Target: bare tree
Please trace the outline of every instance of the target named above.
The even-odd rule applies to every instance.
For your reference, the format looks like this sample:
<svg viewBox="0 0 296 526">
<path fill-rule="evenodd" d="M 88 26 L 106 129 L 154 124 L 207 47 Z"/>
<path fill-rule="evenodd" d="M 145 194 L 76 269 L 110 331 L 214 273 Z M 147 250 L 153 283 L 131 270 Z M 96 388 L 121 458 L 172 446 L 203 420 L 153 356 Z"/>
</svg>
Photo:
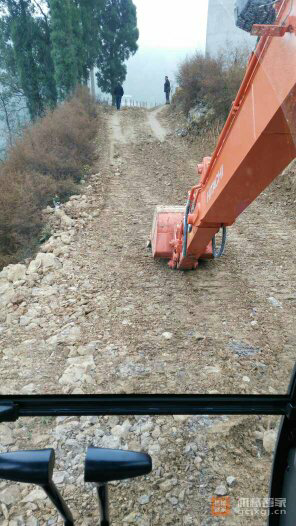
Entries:
<svg viewBox="0 0 296 526">
<path fill-rule="evenodd" d="M 1 93 L 0 94 L 0 113 L 2 110 L 5 118 L 5 121 L 8 134 L 9 145 L 12 146 L 12 133 L 10 121 L 9 117 L 8 102 L 5 96 Z"/>
</svg>

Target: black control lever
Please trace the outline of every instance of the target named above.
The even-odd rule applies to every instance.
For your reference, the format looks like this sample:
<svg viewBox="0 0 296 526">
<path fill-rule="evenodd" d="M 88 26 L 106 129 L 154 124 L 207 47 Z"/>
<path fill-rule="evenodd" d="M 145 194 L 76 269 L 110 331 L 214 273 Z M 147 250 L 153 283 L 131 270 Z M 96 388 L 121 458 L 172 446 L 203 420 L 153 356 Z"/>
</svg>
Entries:
<svg viewBox="0 0 296 526">
<path fill-rule="evenodd" d="M 148 454 L 128 451 L 93 448 L 88 448 L 85 464 L 85 482 L 91 482 L 96 484 L 99 501 L 101 516 L 101 526 L 110 526 L 108 494 L 108 482 L 138 477 L 150 473 L 152 469 L 152 462 L 151 458 Z"/>
<path fill-rule="evenodd" d="M 53 449 L 45 449 L 47 450 L 28 451 L 12 452 L 0 454 L 0 479 L 24 483 L 36 484 L 41 486 L 64 520 L 64 526 L 74 526 L 73 518 L 70 511 L 52 480 L 53 471 L 55 462 L 55 454 Z"/>
</svg>

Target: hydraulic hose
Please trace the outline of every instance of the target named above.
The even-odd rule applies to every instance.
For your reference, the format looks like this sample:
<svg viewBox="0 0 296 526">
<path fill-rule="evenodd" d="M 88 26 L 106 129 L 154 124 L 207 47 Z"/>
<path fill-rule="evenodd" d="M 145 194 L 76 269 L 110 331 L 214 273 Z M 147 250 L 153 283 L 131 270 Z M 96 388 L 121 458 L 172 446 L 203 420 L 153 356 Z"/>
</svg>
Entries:
<svg viewBox="0 0 296 526">
<path fill-rule="evenodd" d="M 219 250 L 217 250 L 216 241 L 216 236 L 213 237 L 212 242 L 212 248 L 213 256 L 214 258 L 218 258 L 222 256 L 224 252 L 226 243 L 227 235 L 227 229 L 224 225 L 222 228 L 222 242 Z"/>
<path fill-rule="evenodd" d="M 187 202 L 186 207 L 184 221 L 183 243 L 182 252 L 182 256 L 185 258 L 187 254 L 187 249 L 188 229 L 188 216 L 190 212 L 191 206 L 191 201 L 190 198 Z"/>
</svg>

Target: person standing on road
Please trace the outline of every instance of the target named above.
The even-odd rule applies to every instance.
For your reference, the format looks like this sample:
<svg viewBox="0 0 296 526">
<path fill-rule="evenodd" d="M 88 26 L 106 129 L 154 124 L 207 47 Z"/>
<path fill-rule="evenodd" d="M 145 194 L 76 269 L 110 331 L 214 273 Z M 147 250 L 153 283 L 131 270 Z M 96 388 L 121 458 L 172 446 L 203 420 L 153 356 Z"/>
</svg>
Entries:
<svg viewBox="0 0 296 526">
<path fill-rule="evenodd" d="M 168 76 L 165 77 L 164 91 L 166 95 L 166 104 L 170 104 L 170 97 L 171 87 L 170 82 L 168 78 Z"/>
<path fill-rule="evenodd" d="M 114 95 L 115 97 L 117 110 L 120 110 L 121 105 L 121 101 L 124 94 L 124 91 L 122 86 L 120 82 L 118 82 L 117 85 L 114 90 Z"/>
</svg>

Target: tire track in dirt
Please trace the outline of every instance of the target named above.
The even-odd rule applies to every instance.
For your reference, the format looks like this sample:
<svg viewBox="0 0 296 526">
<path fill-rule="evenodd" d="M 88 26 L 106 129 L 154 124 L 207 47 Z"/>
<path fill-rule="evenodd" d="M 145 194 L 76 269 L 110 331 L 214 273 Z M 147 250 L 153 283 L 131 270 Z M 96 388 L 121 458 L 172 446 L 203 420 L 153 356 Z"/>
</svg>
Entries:
<svg viewBox="0 0 296 526">
<path fill-rule="evenodd" d="M 167 130 L 162 126 L 157 117 L 158 115 L 162 110 L 161 106 L 155 110 L 147 112 L 147 116 L 149 124 L 155 137 L 162 142 L 164 141 L 167 135 Z"/>
</svg>

